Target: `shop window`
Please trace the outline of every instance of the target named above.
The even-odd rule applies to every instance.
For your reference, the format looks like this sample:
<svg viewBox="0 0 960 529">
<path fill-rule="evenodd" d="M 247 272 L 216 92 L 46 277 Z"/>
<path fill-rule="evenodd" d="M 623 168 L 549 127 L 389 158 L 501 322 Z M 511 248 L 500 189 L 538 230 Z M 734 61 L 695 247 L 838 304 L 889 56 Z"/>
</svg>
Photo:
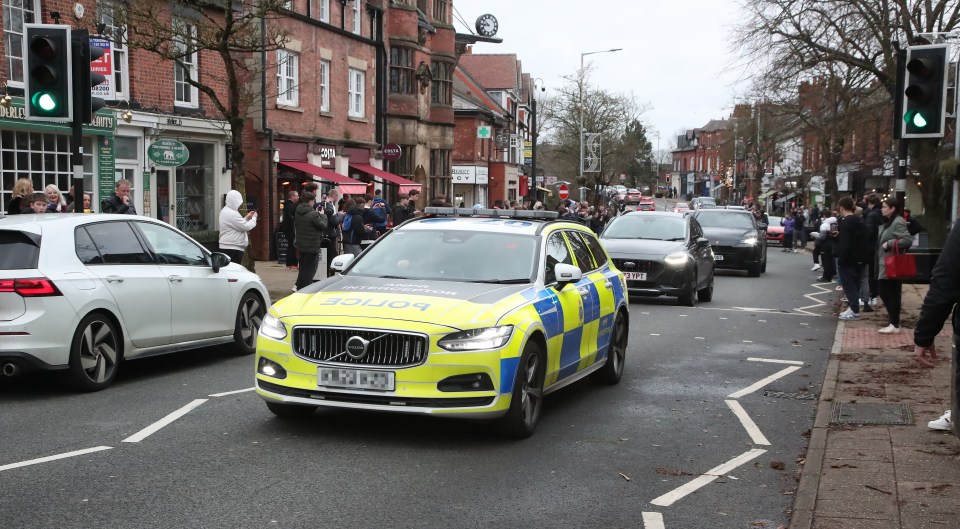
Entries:
<svg viewBox="0 0 960 529">
<path fill-rule="evenodd" d="M 6 71 L 8 75 L 7 82 L 9 86 L 22 86 L 23 80 L 24 31 L 23 24 L 35 22 L 35 15 L 39 10 L 39 0 L 3 0 L 4 43 Z"/>
<path fill-rule="evenodd" d="M 64 193 L 68 192 L 72 184 L 72 166 L 70 160 L 70 135 L 65 135 L 8 130 L 1 130 L 0 135 L 0 211 L 6 212 L 5 208 L 12 196 L 12 190 L 17 178 L 26 177 L 32 180 L 35 191 L 42 192 L 46 185 L 53 184 Z M 97 199 L 93 187 L 94 146 L 93 138 L 84 138 L 83 172 L 85 192 L 91 193 L 96 205 Z"/>
<path fill-rule="evenodd" d="M 214 145 L 190 142 L 184 142 L 189 151 L 188 163 L 177 168 L 174 194 L 177 228 L 186 232 L 194 232 L 218 229 L 218 224 L 215 220 L 220 208 L 216 193 L 215 179 L 213 174 L 214 158 Z"/>
</svg>

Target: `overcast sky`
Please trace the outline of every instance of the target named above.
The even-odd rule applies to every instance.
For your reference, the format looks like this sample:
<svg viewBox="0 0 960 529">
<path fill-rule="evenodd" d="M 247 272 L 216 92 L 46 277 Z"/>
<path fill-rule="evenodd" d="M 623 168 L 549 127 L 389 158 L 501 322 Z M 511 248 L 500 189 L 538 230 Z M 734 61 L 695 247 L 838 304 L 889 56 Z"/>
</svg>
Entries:
<svg viewBox="0 0 960 529">
<path fill-rule="evenodd" d="M 548 91 L 563 84 L 562 76 L 575 74 L 580 66 L 581 53 L 614 48 L 624 48 L 618 52 L 585 56 L 586 63 L 593 63 L 592 84 L 611 92 L 633 94 L 637 102 L 650 108 L 641 118 L 650 130 L 659 132 L 661 149 L 672 149 L 678 130 L 702 127 L 711 119 L 726 118 L 731 112 L 735 96 L 745 91 L 746 85 L 737 81 L 744 74 L 734 66 L 737 58 L 730 43 L 734 38 L 732 26 L 739 19 L 736 0 L 589 0 L 585 2 L 569 0 L 453 0 L 456 30 L 460 33 L 469 32 L 457 19 L 457 14 L 467 21 L 473 31 L 476 18 L 485 13 L 493 14 L 499 21 L 498 37 L 504 39 L 501 44 L 479 43 L 474 48 L 474 53 L 515 53 L 521 61 L 523 71 L 543 80 Z M 658 142 L 651 131 L 650 138 L 656 150 Z"/>
</svg>

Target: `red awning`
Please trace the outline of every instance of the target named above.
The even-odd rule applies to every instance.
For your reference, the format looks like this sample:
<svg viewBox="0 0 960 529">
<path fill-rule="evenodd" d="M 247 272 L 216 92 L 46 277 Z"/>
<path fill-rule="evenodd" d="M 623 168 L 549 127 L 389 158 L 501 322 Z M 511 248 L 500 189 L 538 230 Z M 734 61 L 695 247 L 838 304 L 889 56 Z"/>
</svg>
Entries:
<svg viewBox="0 0 960 529">
<path fill-rule="evenodd" d="M 312 175 L 317 179 L 321 181 L 336 184 L 343 193 L 354 194 L 362 194 L 366 192 L 366 184 L 330 170 L 305 162 L 281 161 L 280 164 Z"/>
<path fill-rule="evenodd" d="M 420 190 L 421 184 L 415 182 L 394 174 L 374 167 L 366 164 L 355 164 L 351 163 L 349 166 L 355 169 L 380 178 L 388 182 L 398 185 L 401 192 L 408 192 L 414 189 Z"/>
</svg>

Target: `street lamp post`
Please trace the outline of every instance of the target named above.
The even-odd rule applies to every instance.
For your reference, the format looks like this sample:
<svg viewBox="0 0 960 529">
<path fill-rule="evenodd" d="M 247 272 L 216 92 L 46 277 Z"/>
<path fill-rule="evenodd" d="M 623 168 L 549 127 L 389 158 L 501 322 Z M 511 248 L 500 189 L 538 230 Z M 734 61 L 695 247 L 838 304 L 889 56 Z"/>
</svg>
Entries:
<svg viewBox="0 0 960 529">
<path fill-rule="evenodd" d="M 579 149 L 580 153 L 579 168 L 579 177 L 581 182 L 585 182 L 584 169 L 584 103 L 583 99 L 584 91 L 584 58 L 589 55 L 595 54 L 616 52 L 622 50 L 622 48 L 615 48 L 613 49 L 603 50 L 581 53 L 580 70 L 579 112 L 580 116 L 579 131 Z"/>
</svg>

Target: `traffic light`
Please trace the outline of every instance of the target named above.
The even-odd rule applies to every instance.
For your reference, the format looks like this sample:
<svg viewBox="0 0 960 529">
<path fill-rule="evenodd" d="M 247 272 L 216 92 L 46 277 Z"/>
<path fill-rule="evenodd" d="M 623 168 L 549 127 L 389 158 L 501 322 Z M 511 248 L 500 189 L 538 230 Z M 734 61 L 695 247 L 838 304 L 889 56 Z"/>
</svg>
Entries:
<svg viewBox="0 0 960 529">
<path fill-rule="evenodd" d="M 672 175 L 668 174 L 666 176 L 666 183 L 669 184 L 671 180 L 671 176 Z"/>
<path fill-rule="evenodd" d="M 40 121 L 70 121 L 72 117 L 72 84 L 71 27 L 66 25 L 38 24 L 24 24 L 26 48 L 24 54 L 25 110 L 26 119 Z"/>
<path fill-rule="evenodd" d="M 73 30 L 71 45 L 74 59 L 73 63 L 75 84 L 74 100 L 75 104 L 74 112 L 81 123 L 88 123 L 92 121 L 93 116 L 97 111 L 105 106 L 105 101 L 101 98 L 92 96 L 91 88 L 105 82 L 107 78 L 101 74 L 93 73 L 91 69 L 91 63 L 103 57 L 105 52 L 103 48 L 91 45 L 88 30 Z"/>
<path fill-rule="evenodd" d="M 910 46 L 907 50 L 906 65 L 903 83 L 905 87 L 903 95 L 903 122 L 901 126 L 901 138 L 932 138 L 943 137 L 945 126 L 945 111 L 947 78 L 946 73 L 947 44 Z"/>
</svg>

